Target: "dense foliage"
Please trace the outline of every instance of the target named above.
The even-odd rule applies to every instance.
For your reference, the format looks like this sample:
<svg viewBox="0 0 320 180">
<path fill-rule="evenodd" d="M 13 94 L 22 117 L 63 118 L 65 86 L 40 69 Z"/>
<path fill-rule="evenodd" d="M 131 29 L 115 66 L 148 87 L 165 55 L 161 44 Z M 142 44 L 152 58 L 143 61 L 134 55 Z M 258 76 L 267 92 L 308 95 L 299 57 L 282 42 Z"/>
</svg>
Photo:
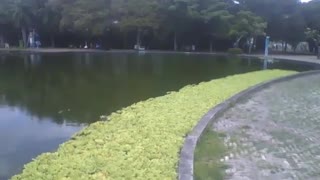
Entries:
<svg viewBox="0 0 320 180">
<path fill-rule="evenodd" d="M 232 47 L 239 47 L 250 52 L 256 48 L 263 47 L 263 37 L 266 33 L 271 36 L 272 40 L 281 41 L 285 44 L 290 43 L 294 48 L 301 40 L 308 40 L 312 51 L 318 43 L 319 38 L 315 39 L 305 34 L 306 29 L 310 29 L 319 34 L 320 26 L 319 20 L 320 0 L 314 0 L 308 3 L 302 3 L 298 0 L 179 0 L 73 0 L 0 0 L 0 44 L 7 42 L 17 46 L 20 39 L 26 45 L 27 33 L 34 29 L 39 32 L 44 46 L 55 46 L 66 47 L 72 45 L 78 47 L 87 43 L 101 43 L 104 47 L 119 48 L 133 48 L 134 44 L 142 45 L 152 49 L 190 49 L 191 45 L 196 45 L 197 49 L 208 50 L 225 50 Z"/>
<path fill-rule="evenodd" d="M 290 71 L 272 70 L 254 72 L 246 74 L 232 76 L 204 83 L 194 86 L 188 86 L 182 89 L 178 92 L 171 92 L 164 96 L 137 103 L 120 111 L 114 113 L 107 117 L 105 122 L 98 122 L 91 125 L 76 135 L 69 141 L 61 145 L 57 152 L 43 154 L 30 163 L 26 165 L 22 174 L 13 177 L 13 180 L 25 180 L 44 179 L 48 180 L 63 179 L 78 179 L 76 180 L 104 179 L 177 179 L 177 173 L 176 171 L 179 158 L 179 152 L 184 140 L 185 135 L 192 129 L 201 117 L 213 106 L 219 103 L 233 95 L 251 86 L 264 81 L 294 73 Z"/>
<path fill-rule="evenodd" d="M 195 44 L 197 49 L 208 50 L 225 50 L 236 45 L 248 51 L 254 50 L 256 44 L 263 44 L 263 36 L 266 32 L 274 40 L 281 40 L 294 46 L 300 41 L 306 39 L 315 46 L 318 40 L 306 37 L 304 32 L 308 28 L 319 33 L 320 0 L 314 0 L 308 3 L 301 3 L 297 0 L 217 0 L 97 0 L 0 0 L 0 44 L 7 42 L 17 46 L 20 39 L 26 45 L 28 32 L 34 29 L 39 32 L 44 46 L 55 46 L 66 47 L 70 45 L 78 47 L 86 42 L 91 43 L 102 43 L 104 47 L 119 48 L 133 48 L 134 44 L 142 45 L 154 49 L 186 49 Z"/>
</svg>

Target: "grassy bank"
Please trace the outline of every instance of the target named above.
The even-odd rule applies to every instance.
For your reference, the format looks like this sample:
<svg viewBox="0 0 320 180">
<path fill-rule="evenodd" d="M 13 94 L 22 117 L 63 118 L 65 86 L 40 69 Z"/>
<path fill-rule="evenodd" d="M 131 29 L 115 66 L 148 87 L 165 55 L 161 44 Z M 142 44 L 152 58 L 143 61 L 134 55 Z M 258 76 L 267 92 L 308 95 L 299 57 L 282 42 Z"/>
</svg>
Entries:
<svg viewBox="0 0 320 180">
<path fill-rule="evenodd" d="M 199 84 L 195 86 L 188 86 L 182 89 L 178 92 L 173 92 L 161 97 L 150 99 L 146 101 L 137 103 L 120 111 L 114 113 L 109 116 L 107 122 L 97 122 L 77 134 L 69 141 L 61 145 L 56 152 L 43 154 L 30 163 L 26 165 L 22 174 L 13 177 L 13 179 L 33 180 L 43 179 L 47 180 L 72 179 L 78 180 L 101 179 L 157 179 L 161 180 L 177 178 L 177 166 L 179 159 L 179 152 L 184 140 L 185 135 L 194 127 L 199 120 L 210 108 L 237 93 L 251 86 L 264 81 L 295 73 L 290 71 L 269 70 L 264 71 L 232 76 Z"/>
</svg>

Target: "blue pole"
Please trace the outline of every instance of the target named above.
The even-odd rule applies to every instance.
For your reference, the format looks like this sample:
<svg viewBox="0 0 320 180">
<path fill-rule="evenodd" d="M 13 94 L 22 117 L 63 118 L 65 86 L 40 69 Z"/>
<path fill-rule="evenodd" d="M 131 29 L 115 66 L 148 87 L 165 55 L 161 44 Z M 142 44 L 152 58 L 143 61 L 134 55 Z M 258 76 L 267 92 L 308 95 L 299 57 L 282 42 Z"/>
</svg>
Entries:
<svg viewBox="0 0 320 180">
<path fill-rule="evenodd" d="M 270 37 L 268 36 L 266 36 L 265 43 L 265 55 L 263 64 L 263 68 L 264 70 L 268 68 L 268 61 L 269 49 L 269 45 Z"/>
<path fill-rule="evenodd" d="M 263 64 L 263 70 L 269 69 L 268 68 L 268 62 L 267 58 L 265 58 Z"/>
<path fill-rule="evenodd" d="M 269 49 L 269 43 L 270 37 L 268 36 L 266 36 L 265 45 L 265 56 L 266 58 L 269 54 L 268 47 Z"/>
</svg>

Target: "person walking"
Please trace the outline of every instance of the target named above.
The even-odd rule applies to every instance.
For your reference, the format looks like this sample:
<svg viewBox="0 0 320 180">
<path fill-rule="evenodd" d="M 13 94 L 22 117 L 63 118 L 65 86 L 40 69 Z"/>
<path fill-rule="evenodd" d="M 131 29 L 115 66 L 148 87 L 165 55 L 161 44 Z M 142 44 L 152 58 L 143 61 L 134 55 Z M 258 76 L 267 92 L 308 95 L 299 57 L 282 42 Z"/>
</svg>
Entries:
<svg viewBox="0 0 320 180">
<path fill-rule="evenodd" d="M 39 48 L 41 45 L 40 38 L 39 34 L 35 32 L 34 36 L 35 44 L 36 48 Z"/>
</svg>

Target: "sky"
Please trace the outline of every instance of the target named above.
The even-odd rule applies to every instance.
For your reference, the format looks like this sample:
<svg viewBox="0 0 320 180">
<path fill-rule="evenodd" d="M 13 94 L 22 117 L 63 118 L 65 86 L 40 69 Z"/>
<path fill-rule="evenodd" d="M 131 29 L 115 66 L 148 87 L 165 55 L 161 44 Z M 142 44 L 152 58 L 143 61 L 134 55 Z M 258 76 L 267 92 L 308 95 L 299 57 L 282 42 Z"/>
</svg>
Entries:
<svg viewBox="0 0 320 180">
<path fill-rule="evenodd" d="M 301 2 L 309 2 L 311 0 L 301 0 Z"/>
</svg>

